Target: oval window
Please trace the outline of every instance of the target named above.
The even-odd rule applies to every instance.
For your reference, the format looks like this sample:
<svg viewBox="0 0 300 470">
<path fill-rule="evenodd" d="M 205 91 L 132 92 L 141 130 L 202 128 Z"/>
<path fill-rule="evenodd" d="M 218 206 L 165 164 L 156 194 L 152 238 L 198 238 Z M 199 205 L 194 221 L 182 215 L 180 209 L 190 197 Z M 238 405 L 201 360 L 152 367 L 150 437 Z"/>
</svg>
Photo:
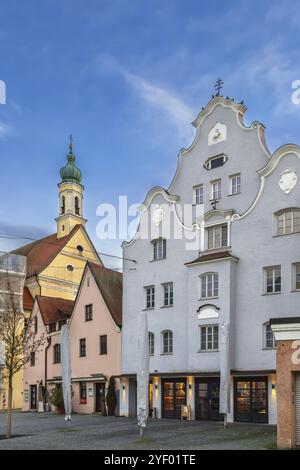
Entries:
<svg viewBox="0 0 300 470">
<path fill-rule="evenodd" d="M 69 271 L 71 272 L 74 271 L 74 267 L 73 266 L 69 264 L 70 265 L 67 265 L 68 272 Z"/>
</svg>

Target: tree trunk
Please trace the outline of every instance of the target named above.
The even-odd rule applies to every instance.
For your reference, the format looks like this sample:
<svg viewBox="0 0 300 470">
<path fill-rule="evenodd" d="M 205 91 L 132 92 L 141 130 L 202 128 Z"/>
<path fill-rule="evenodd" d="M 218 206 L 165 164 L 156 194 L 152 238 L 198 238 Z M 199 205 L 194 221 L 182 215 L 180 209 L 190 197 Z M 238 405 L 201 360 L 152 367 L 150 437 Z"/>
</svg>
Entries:
<svg viewBox="0 0 300 470">
<path fill-rule="evenodd" d="M 12 377 L 9 377 L 8 384 L 8 399 L 7 418 L 7 431 L 6 435 L 7 439 L 10 439 L 11 437 L 12 425 L 12 402 L 13 392 L 12 381 Z"/>
</svg>

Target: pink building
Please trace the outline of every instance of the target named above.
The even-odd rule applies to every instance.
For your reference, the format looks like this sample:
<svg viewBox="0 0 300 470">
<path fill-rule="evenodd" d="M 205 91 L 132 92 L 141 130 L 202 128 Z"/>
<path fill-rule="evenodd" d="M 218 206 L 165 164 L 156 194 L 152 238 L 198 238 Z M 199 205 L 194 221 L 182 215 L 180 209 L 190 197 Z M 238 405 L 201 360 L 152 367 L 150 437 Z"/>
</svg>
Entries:
<svg viewBox="0 0 300 470">
<path fill-rule="evenodd" d="M 121 372 L 121 337 L 122 315 L 122 274 L 92 263 L 88 262 L 84 271 L 75 302 L 45 297 L 36 297 L 32 313 L 36 319 L 33 323 L 38 335 L 45 335 L 45 344 L 26 367 L 24 373 L 24 411 L 33 410 L 43 411 L 45 402 L 45 383 L 50 394 L 54 387 L 61 386 L 60 339 L 60 331 L 62 324 L 68 322 L 70 330 L 71 346 L 73 412 L 82 413 L 91 413 L 102 410 L 104 398 L 110 376 L 115 377 L 116 390 L 118 394 L 119 376 Z"/>
<path fill-rule="evenodd" d="M 24 367 L 23 384 L 23 411 L 36 410 L 43 411 L 46 399 L 45 392 L 45 384 L 48 384 L 49 376 L 53 381 L 55 377 L 57 383 L 61 383 L 60 350 L 60 332 L 61 326 L 67 322 L 70 317 L 74 305 L 73 301 L 43 296 L 36 296 L 31 314 L 32 318 L 31 326 L 38 337 L 44 336 L 44 344 L 39 351 L 32 355 L 30 362 Z"/>
</svg>

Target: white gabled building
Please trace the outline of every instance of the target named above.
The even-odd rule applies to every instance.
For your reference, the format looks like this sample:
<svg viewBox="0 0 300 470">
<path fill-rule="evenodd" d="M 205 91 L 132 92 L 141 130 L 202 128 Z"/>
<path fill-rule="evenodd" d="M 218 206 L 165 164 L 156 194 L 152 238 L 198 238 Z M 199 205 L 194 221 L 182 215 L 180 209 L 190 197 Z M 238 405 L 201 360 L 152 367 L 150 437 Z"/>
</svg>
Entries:
<svg viewBox="0 0 300 470">
<path fill-rule="evenodd" d="M 137 332 L 138 316 L 143 309 L 148 311 L 150 367 L 150 408 L 155 410 L 158 417 L 179 418 L 182 404 L 189 404 L 194 419 L 220 419 L 219 408 L 220 378 L 224 387 L 228 376 L 229 392 L 227 419 L 233 421 L 276 423 L 276 353 L 273 335 L 269 322 L 270 318 L 300 316 L 300 148 L 296 145 L 284 145 L 271 155 L 265 143 L 263 125 L 255 120 L 248 128 L 244 123 L 245 105 L 217 95 L 204 108 L 193 123 L 196 130 L 195 139 L 189 148 L 180 151 L 177 170 L 168 189 L 157 187 L 150 190 L 144 202 L 145 208 L 135 239 L 123 245 L 124 259 L 136 259 L 136 266 L 125 260 L 123 283 L 122 377 L 121 415 L 133 415 L 136 408 Z M 168 236 L 168 208 L 173 212 L 170 236 Z M 181 214 L 184 205 L 192 206 L 193 215 Z M 149 237 L 142 237 L 147 225 L 153 230 Z M 197 236 L 194 245 L 187 243 L 186 237 Z M 183 223 L 184 238 L 177 237 Z M 230 337 L 226 343 L 226 330 Z"/>
</svg>

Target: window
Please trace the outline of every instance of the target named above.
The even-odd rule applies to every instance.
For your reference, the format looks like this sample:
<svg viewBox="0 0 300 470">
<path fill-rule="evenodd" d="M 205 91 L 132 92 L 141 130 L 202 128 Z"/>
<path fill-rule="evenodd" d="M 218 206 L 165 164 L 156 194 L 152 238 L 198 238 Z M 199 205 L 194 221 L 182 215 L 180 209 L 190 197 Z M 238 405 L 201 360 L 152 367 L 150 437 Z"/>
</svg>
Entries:
<svg viewBox="0 0 300 470">
<path fill-rule="evenodd" d="M 67 320 L 60 320 L 58 324 L 59 329 L 60 331 L 63 325 L 67 324 Z"/>
<path fill-rule="evenodd" d="M 84 251 L 84 249 L 81 245 L 77 245 L 77 247 L 76 247 L 80 255 L 82 255 L 83 251 Z"/>
<path fill-rule="evenodd" d="M 293 266 L 293 290 L 300 290 L 300 263 L 295 263 Z"/>
<path fill-rule="evenodd" d="M 218 325 L 211 325 L 209 326 L 204 326 L 200 327 L 201 334 L 200 335 L 200 350 L 203 351 L 217 351 L 219 347 L 219 329 Z"/>
<path fill-rule="evenodd" d="M 173 335 L 172 331 L 168 330 L 162 333 L 162 353 L 165 354 L 172 354 L 173 352 Z"/>
<path fill-rule="evenodd" d="M 49 325 L 49 333 L 52 333 L 56 331 L 56 322 L 51 322 Z"/>
<path fill-rule="evenodd" d="M 149 332 L 148 336 L 149 340 L 149 355 L 154 355 L 155 348 L 154 347 L 154 334 L 155 333 Z"/>
<path fill-rule="evenodd" d="M 75 200 L 75 213 L 76 215 L 80 215 L 79 200 L 79 199 L 76 195 Z"/>
<path fill-rule="evenodd" d="M 218 180 L 211 183 L 212 193 L 212 199 L 220 199 L 221 197 L 221 180 Z"/>
<path fill-rule="evenodd" d="M 155 287 L 153 286 L 149 286 L 145 288 L 146 294 L 146 309 L 151 309 L 155 307 Z"/>
<path fill-rule="evenodd" d="M 31 352 L 30 355 L 30 365 L 31 367 L 35 366 L 35 352 Z"/>
<path fill-rule="evenodd" d="M 34 318 L 34 333 L 37 334 L 38 330 L 38 319 L 36 315 Z"/>
<path fill-rule="evenodd" d="M 153 243 L 153 259 L 156 260 L 165 259 L 166 257 L 166 240 L 161 238 L 160 239 L 154 240 Z"/>
<path fill-rule="evenodd" d="M 204 202 L 204 192 L 203 185 L 200 185 L 194 188 L 194 200 L 195 204 L 203 204 Z"/>
<path fill-rule="evenodd" d="M 107 353 L 107 335 L 101 335 L 100 338 L 100 355 L 106 355 Z"/>
<path fill-rule="evenodd" d="M 65 196 L 62 196 L 61 203 L 61 214 L 64 214 L 65 212 Z"/>
<path fill-rule="evenodd" d="M 273 331 L 272 331 L 270 323 L 266 323 L 264 326 L 264 348 L 270 349 L 274 349 L 275 347 L 275 337 Z"/>
<path fill-rule="evenodd" d="M 273 266 L 275 267 L 271 267 L 265 268 L 265 286 L 266 284 L 265 292 L 268 293 L 274 293 L 281 292 L 281 266 Z"/>
<path fill-rule="evenodd" d="M 55 344 L 53 348 L 53 363 L 55 364 L 59 364 L 61 361 L 61 353 L 60 344 Z"/>
<path fill-rule="evenodd" d="M 86 355 L 86 340 L 87 339 L 83 338 L 79 340 L 79 356 L 81 357 L 85 357 Z"/>
<path fill-rule="evenodd" d="M 218 248 L 225 247 L 228 245 L 228 226 L 229 225 L 225 224 L 224 225 L 220 225 L 211 227 L 207 229 L 208 237 L 208 249 L 214 249 Z"/>
<path fill-rule="evenodd" d="M 217 297 L 218 295 L 218 274 L 216 273 L 209 273 L 201 276 L 201 298 L 206 299 L 206 298 Z"/>
<path fill-rule="evenodd" d="M 210 170 L 223 166 L 225 162 L 226 164 L 227 159 L 228 159 L 226 155 L 222 154 L 223 155 L 218 155 L 212 158 L 210 158 L 205 162 L 204 167 L 208 170 Z"/>
<path fill-rule="evenodd" d="M 168 306 L 173 306 L 173 283 L 171 282 L 172 283 L 167 283 L 163 285 L 164 295 L 164 301 L 163 306 L 167 307 Z"/>
<path fill-rule="evenodd" d="M 231 195 L 239 194 L 241 191 L 241 177 L 239 173 L 238 175 L 231 176 Z"/>
<path fill-rule="evenodd" d="M 277 235 L 282 235 L 300 232 L 300 209 L 286 209 L 286 210 L 278 212 L 276 215 L 277 219 Z"/>
<path fill-rule="evenodd" d="M 80 391 L 80 404 L 86 404 L 87 402 L 87 389 L 86 382 L 81 382 L 79 383 Z"/>
<path fill-rule="evenodd" d="M 85 321 L 91 321 L 93 318 L 93 305 L 91 304 L 85 306 Z"/>
</svg>

